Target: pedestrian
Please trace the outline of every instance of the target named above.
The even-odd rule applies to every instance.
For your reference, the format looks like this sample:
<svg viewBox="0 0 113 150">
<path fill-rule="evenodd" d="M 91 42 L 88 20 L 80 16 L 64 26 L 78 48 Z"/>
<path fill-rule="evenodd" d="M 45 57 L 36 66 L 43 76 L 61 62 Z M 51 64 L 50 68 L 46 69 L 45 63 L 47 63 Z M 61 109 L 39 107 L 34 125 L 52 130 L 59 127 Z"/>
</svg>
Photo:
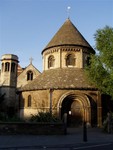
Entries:
<svg viewBox="0 0 113 150">
<path fill-rule="evenodd" d="M 107 121 L 108 127 L 107 125 L 108 129 L 107 127 L 108 130 L 108 133 L 111 133 L 112 125 L 112 116 L 111 112 L 108 112 L 107 115 Z"/>
</svg>

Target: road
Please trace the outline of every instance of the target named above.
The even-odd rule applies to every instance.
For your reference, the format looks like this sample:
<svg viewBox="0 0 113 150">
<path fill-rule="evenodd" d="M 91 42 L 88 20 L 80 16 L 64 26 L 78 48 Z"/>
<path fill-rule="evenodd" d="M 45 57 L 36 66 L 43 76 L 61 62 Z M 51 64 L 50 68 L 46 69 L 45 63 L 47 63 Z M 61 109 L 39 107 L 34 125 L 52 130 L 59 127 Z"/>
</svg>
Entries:
<svg viewBox="0 0 113 150">
<path fill-rule="evenodd" d="M 54 136 L 48 135 L 8 135 L 0 135 L 0 150 L 113 150 L 113 134 L 109 134 L 102 132 L 102 129 L 96 128 L 88 128 L 87 137 L 87 142 L 84 142 L 83 139 L 83 133 L 81 128 L 71 128 L 69 129 L 68 130 L 68 134 L 66 135 L 52 135 Z"/>
<path fill-rule="evenodd" d="M 72 150 L 84 150 L 82 149 L 86 150 L 84 149 L 89 150 L 113 150 L 113 143 L 107 143 L 105 144 L 95 144 L 83 146 L 77 147 L 73 147 Z"/>
<path fill-rule="evenodd" d="M 99 144 L 84 143 L 86 144 L 82 143 L 84 144 L 69 145 L 60 145 L 60 146 L 58 145 L 54 147 L 52 146 L 48 147 L 50 146 L 45 147 L 47 146 L 39 146 L 41 147 L 37 146 L 35 146 L 31 147 L 33 146 L 27 147 L 13 147 L 7 148 L 3 147 L 5 148 L 0 148 L 0 150 L 113 150 L 113 143 L 99 143 L 101 144 L 97 143 Z"/>
</svg>

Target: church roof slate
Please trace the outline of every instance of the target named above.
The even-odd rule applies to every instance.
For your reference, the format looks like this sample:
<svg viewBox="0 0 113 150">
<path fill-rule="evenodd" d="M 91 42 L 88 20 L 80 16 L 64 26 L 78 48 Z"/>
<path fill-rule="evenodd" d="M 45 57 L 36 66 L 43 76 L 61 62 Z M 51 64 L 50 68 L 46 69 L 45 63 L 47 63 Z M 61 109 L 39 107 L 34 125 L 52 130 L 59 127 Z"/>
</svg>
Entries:
<svg viewBox="0 0 113 150">
<path fill-rule="evenodd" d="M 44 71 L 36 78 L 31 82 L 19 89 L 19 91 L 29 91 L 49 89 L 96 89 L 93 85 L 89 84 L 85 74 L 84 69 L 71 67 L 66 67 L 68 68 L 63 68 L 51 69 Z M 93 49 L 89 44 L 78 30 L 68 18 L 59 30 L 48 44 L 42 52 L 42 53 L 47 49 L 59 46 L 76 46 L 87 47 L 90 52 L 95 53 Z"/>
<path fill-rule="evenodd" d="M 70 20 L 71 19 L 67 19 L 58 31 L 51 40 L 48 44 L 44 49 L 42 52 L 42 53 L 46 50 L 50 48 L 60 46 L 64 46 L 69 45 L 67 46 L 73 45 L 87 47 L 94 53 L 94 51 L 92 47 L 90 45 L 85 39 L 75 26 L 73 24 Z"/>
<path fill-rule="evenodd" d="M 51 69 L 46 71 L 42 71 L 44 72 L 42 73 L 35 79 L 31 82 L 20 89 L 18 90 L 21 91 L 37 90 L 48 89 L 96 89 L 93 85 L 89 84 L 87 79 L 86 77 L 83 69 L 67 68 L 60 68 L 56 69 Z"/>
</svg>

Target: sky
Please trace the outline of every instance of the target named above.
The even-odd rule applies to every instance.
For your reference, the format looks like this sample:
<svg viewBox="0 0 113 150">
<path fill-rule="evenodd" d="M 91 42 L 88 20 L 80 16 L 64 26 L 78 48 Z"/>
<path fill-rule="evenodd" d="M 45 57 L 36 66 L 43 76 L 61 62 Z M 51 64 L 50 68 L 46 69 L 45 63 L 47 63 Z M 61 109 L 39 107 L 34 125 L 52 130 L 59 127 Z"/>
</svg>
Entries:
<svg viewBox="0 0 113 150">
<path fill-rule="evenodd" d="M 96 30 L 104 28 L 107 25 L 113 28 L 113 0 L 0 0 L 0 57 L 5 54 L 16 54 L 19 58 L 19 63 L 21 67 L 25 67 L 29 65 L 31 56 L 33 59 L 33 64 L 38 70 L 42 72 L 43 70 L 42 57 L 41 53 L 42 51 L 66 20 L 69 17 L 72 22 L 77 28 L 93 48 L 95 45 L 94 35 Z"/>
</svg>

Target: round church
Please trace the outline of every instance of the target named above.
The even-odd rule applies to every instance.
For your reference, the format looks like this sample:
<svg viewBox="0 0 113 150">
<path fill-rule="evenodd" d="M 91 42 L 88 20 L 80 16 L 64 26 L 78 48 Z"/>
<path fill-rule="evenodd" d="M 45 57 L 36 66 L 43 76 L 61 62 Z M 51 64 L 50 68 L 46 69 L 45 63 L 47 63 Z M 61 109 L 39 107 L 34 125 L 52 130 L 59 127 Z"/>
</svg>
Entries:
<svg viewBox="0 0 113 150">
<path fill-rule="evenodd" d="M 97 88 L 90 84 L 85 73 L 84 69 L 86 65 L 89 65 L 90 55 L 95 54 L 95 52 L 88 42 L 85 39 L 82 35 L 69 19 L 67 19 L 58 31 L 47 45 L 42 51 L 43 65 L 43 72 L 39 74 L 36 78 L 27 84 L 22 87 L 18 89 L 19 95 L 19 114 L 21 118 L 29 118 L 32 114 L 36 114 L 39 112 L 49 112 L 56 115 L 62 119 L 64 113 L 67 113 L 68 123 L 71 124 L 80 124 L 84 121 L 91 125 L 96 125 L 101 126 L 102 122 L 102 114 L 101 97 L 100 93 Z"/>
</svg>

